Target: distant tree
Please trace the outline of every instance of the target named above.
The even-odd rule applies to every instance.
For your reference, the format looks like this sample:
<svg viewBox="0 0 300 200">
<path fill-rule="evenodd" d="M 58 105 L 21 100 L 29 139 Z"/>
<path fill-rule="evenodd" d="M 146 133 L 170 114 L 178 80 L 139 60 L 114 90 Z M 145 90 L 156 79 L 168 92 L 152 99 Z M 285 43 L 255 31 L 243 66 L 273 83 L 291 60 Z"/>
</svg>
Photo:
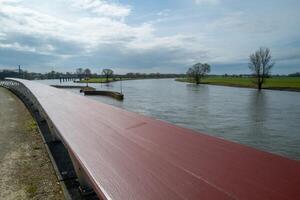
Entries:
<svg viewBox="0 0 300 200">
<path fill-rule="evenodd" d="M 76 74 L 82 74 L 83 73 L 83 69 L 81 68 L 77 68 L 76 70 Z"/>
<path fill-rule="evenodd" d="M 76 71 L 76 73 L 78 77 L 80 80 L 80 82 L 83 76 L 83 72 L 84 73 L 82 68 L 77 68 Z"/>
<path fill-rule="evenodd" d="M 196 84 L 200 84 L 201 78 L 202 78 L 207 74 L 210 72 L 210 67 L 211 69 L 210 65 L 206 64 L 207 63 L 201 64 L 203 63 L 198 63 L 192 66 L 192 67 L 188 69 L 187 74 L 188 77 L 192 78 L 195 82 Z"/>
<path fill-rule="evenodd" d="M 91 73 L 91 70 L 88 68 L 87 67 L 84 71 L 85 79 L 89 79 L 87 78 L 90 77 Z"/>
<path fill-rule="evenodd" d="M 109 69 L 103 69 L 102 73 L 106 78 L 106 82 L 108 82 L 110 77 L 113 75 L 113 70 Z"/>
<path fill-rule="evenodd" d="M 3 69 L 5 70 L 0 70 L 0 79 L 3 79 L 7 77 L 18 78 L 19 76 L 19 72 L 15 70 L 7 70 Z"/>
<path fill-rule="evenodd" d="M 126 76 L 128 78 L 133 78 L 134 76 L 135 75 L 131 72 L 129 73 L 127 73 Z"/>
<path fill-rule="evenodd" d="M 290 74 L 287 76 L 292 77 L 300 77 L 300 72 L 297 72 L 295 73 Z"/>
<path fill-rule="evenodd" d="M 51 76 L 50 74 L 51 78 L 51 79 L 55 79 L 55 74 L 57 73 L 53 70 L 50 72 Z"/>
<path fill-rule="evenodd" d="M 262 48 L 262 47 L 254 53 L 249 56 L 250 60 L 249 67 L 251 71 L 252 71 L 255 78 L 255 82 L 258 90 L 261 90 L 262 86 L 262 85 L 265 81 L 265 80 L 270 74 L 272 68 L 275 64 L 275 63 L 272 59 L 271 53 L 269 48 Z"/>
</svg>

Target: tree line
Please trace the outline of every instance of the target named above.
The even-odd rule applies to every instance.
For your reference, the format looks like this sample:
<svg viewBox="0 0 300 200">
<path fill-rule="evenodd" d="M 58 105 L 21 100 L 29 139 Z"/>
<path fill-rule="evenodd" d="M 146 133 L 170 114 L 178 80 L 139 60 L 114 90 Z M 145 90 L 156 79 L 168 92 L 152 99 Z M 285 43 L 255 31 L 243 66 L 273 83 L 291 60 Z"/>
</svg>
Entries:
<svg viewBox="0 0 300 200">
<path fill-rule="evenodd" d="M 177 74 L 169 73 L 171 74 L 151 73 L 139 73 L 131 72 L 124 74 L 115 74 L 113 70 L 108 68 L 99 71 L 99 73 L 91 72 L 93 71 L 89 68 L 78 68 L 73 72 L 58 72 L 53 70 L 49 72 L 43 73 L 27 72 L 29 71 L 23 70 L 0 70 L 0 79 L 4 79 L 5 77 L 18 78 L 26 79 L 30 80 L 39 79 L 52 79 L 67 78 L 65 77 L 72 78 L 76 78 L 80 80 L 84 79 L 95 78 L 107 78 L 105 79 L 114 78 L 121 78 L 136 79 L 159 78 L 177 78 L 182 77 L 185 75 L 183 74 Z"/>
</svg>

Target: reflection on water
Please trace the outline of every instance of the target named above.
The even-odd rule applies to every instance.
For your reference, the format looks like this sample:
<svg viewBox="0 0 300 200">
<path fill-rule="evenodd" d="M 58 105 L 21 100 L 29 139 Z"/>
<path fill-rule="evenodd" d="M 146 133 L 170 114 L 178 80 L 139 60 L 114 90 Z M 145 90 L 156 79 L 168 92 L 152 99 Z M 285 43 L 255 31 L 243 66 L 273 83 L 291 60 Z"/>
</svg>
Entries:
<svg viewBox="0 0 300 200">
<path fill-rule="evenodd" d="M 269 136 L 266 130 L 266 123 L 268 112 L 267 106 L 268 102 L 268 98 L 266 94 L 262 91 L 252 90 L 249 94 L 249 101 L 247 110 L 249 119 L 248 120 L 249 126 L 249 130 L 244 131 L 246 135 L 247 133 L 249 144 L 250 142 L 253 146 L 258 147 L 264 148 L 272 139 L 270 138 L 269 140 Z"/>
<path fill-rule="evenodd" d="M 207 133 L 212 135 L 241 143 L 257 148 L 286 156 L 291 158 L 300 160 L 300 93 L 296 92 L 292 92 L 264 90 L 260 92 L 256 90 L 252 89 L 228 87 L 208 85 L 200 85 L 188 84 L 177 82 L 171 79 L 163 79 L 161 80 L 145 80 L 123 81 L 123 90 L 125 97 L 123 102 L 112 99 L 108 97 L 92 96 L 90 98 L 129 110 L 157 118 L 182 126 Z M 106 89 L 120 91 L 120 82 L 115 82 L 108 85 L 102 84 L 88 84 L 100 90 Z M 43 83 L 54 84 L 59 82 L 48 80 Z M 71 91 L 79 93 L 77 89 Z M 73 84 L 71 82 L 62 84 Z"/>
</svg>

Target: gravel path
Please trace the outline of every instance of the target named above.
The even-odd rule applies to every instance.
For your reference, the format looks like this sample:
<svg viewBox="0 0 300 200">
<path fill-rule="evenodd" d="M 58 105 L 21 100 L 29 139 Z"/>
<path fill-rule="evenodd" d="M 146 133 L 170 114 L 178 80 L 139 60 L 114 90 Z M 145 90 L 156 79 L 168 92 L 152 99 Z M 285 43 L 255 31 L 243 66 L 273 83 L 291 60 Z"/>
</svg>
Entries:
<svg viewBox="0 0 300 200">
<path fill-rule="evenodd" d="M 7 90 L 0 87 L 0 170 L 0 199 L 14 199 L 12 200 L 20 199 L 24 200 L 29 199 L 56 199 L 54 200 L 64 199 L 62 191 L 47 153 L 35 122 L 27 109 L 17 97 Z"/>
</svg>

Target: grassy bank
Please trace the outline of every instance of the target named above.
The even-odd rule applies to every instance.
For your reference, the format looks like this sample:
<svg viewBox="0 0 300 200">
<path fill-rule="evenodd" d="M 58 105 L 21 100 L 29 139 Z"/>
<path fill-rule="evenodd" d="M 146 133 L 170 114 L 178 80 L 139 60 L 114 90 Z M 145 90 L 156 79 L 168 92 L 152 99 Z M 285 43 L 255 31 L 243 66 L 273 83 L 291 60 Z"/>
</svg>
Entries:
<svg viewBox="0 0 300 200">
<path fill-rule="evenodd" d="M 77 81 L 77 82 L 82 83 L 106 83 L 111 82 L 118 81 L 122 80 L 119 78 L 109 78 L 108 80 L 105 78 L 90 78 L 86 80 Z M 132 80 L 129 78 L 122 78 L 123 81 L 124 80 Z"/>
<path fill-rule="evenodd" d="M 121 81 L 132 80 L 136 80 L 153 79 L 164 79 L 167 77 L 138 77 L 134 78 L 136 77 L 131 78 L 127 77 L 123 77 L 122 79 L 118 78 L 109 78 L 107 82 L 106 78 L 90 78 L 86 80 L 76 81 L 79 83 L 104 83 L 118 81 L 123 80 Z M 168 76 L 167 78 L 169 78 Z"/>
<path fill-rule="evenodd" d="M 204 84 L 220 85 L 225 86 L 241 87 L 254 88 L 256 87 L 254 83 L 253 84 L 254 79 L 253 78 L 243 77 L 230 77 L 216 76 L 212 76 L 210 77 L 205 78 L 201 81 L 203 85 Z M 263 86 L 264 89 L 285 90 L 296 91 L 300 91 L 300 77 L 271 77 L 273 78 L 268 78 Z M 180 79 L 176 79 L 176 81 L 194 83 L 194 81 L 186 78 L 178 78 Z"/>
<path fill-rule="evenodd" d="M 109 78 L 107 81 L 106 78 L 90 78 L 88 79 L 82 79 L 81 81 L 77 81 L 77 82 L 82 83 L 104 83 L 116 81 L 120 80 L 118 79 Z"/>
</svg>

